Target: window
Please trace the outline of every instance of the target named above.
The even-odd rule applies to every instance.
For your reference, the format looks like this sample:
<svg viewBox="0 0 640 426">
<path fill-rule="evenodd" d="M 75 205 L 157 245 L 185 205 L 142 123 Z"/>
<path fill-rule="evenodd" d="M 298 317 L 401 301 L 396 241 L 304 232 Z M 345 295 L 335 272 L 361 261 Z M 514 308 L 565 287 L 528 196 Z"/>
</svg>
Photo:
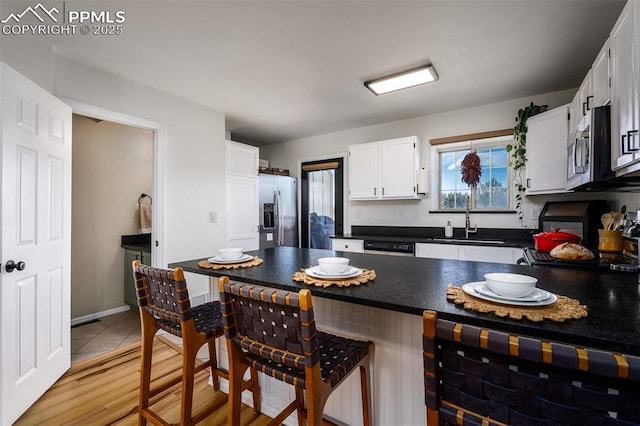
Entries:
<svg viewBox="0 0 640 426">
<path fill-rule="evenodd" d="M 508 158 L 505 148 L 506 142 L 504 144 L 475 148 L 480 160 L 481 169 L 480 184 L 475 188 L 469 188 L 461 179 L 460 165 L 463 159 L 470 151 L 467 144 L 467 148 L 455 150 L 438 150 L 439 160 L 439 179 L 440 185 L 438 206 L 440 210 L 464 209 L 469 208 L 475 210 L 503 210 L 509 208 L 510 192 Z"/>
</svg>

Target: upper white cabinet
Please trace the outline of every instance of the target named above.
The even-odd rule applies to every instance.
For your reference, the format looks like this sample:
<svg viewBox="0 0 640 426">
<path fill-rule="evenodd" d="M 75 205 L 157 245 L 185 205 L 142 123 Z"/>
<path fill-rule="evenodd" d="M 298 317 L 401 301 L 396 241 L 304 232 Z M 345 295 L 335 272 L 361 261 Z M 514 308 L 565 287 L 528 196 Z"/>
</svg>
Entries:
<svg viewBox="0 0 640 426">
<path fill-rule="evenodd" d="M 628 1 L 610 34 L 611 68 L 612 83 L 611 90 L 611 113 L 612 169 L 617 170 L 640 160 L 640 135 L 638 134 L 640 127 L 640 58 L 638 54 L 640 50 L 640 1 Z"/>
<path fill-rule="evenodd" d="M 607 40 L 593 63 L 591 72 L 593 92 L 593 99 L 591 107 L 597 107 L 605 105 L 611 100 L 611 94 L 610 61 L 609 40 L 608 38 Z M 569 130 L 575 130 L 571 126 Z"/>
<path fill-rule="evenodd" d="M 417 136 L 412 136 L 389 140 L 349 146 L 349 200 L 369 200 L 418 198 L 417 189 L 417 178 L 419 167 L 419 142 Z"/>
<path fill-rule="evenodd" d="M 592 72 L 593 71 L 589 70 L 582 83 L 578 91 L 580 119 L 588 114 L 588 111 L 593 108 L 593 89 Z"/>
<path fill-rule="evenodd" d="M 227 140 L 225 142 L 225 174 L 230 175 L 252 177 L 257 177 L 259 168 L 259 148 Z"/>
<path fill-rule="evenodd" d="M 580 122 L 582 118 L 580 107 L 580 103 L 579 92 L 576 92 L 575 96 L 569 106 L 568 136 L 572 135 L 578 128 Z M 572 137 L 567 137 L 567 147 L 571 142 Z"/>
<path fill-rule="evenodd" d="M 526 177 L 527 195 L 544 194 L 566 192 L 566 169 L 568 126 L 568 117 L 569 105 L 565 105 L 529 118 L 527 122 L 528 127 L 526 149 L 527 154 Z"/>
</svg>

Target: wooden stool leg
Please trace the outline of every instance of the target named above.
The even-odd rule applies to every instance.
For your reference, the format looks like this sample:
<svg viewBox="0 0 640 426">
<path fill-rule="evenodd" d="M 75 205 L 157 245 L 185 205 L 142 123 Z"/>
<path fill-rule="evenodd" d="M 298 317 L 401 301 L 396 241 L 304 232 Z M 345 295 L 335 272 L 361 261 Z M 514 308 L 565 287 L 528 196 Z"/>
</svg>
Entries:
<svg viewBox="0 0 640 426">
<path fill-rule="evenodd" d="M 218 375 L 216 371 L 218 367 L 217 354 L 216 349 L 215 338 L 208 341 L 209 356 L 211 363 L 211 368 L 210 366 L 213 388 L 216 392 L 220 390 L 220 383 Z"/>
<path fill-rule="evenodd" d="M 370 411 L 371 403 L 371 393 L 370 372 L 369 363 L 367 359 L 367 362 L 360 366 L 361 389 L 363 416 L 363 422 L 364 426 L 368 426 L 371 425 L 371 415 Z"/>
<path fill-rule="evenodd" d="M 261 396 L 259 384 L 257 370 L 251 366 L 250 370 L 251 380 L 253 385 L 251 389 L 253 401 L 253 408 L 254 414 L 261 414 Z"/>
<path fill-rule="evenodd" d="M 151 373 L 153 346 L 153 340 L 158 328 L 156 321 L 153 317 L 141 308 L 140 310 L 141 326 L 141 360 L 140 383 L 139 408 L 139 425 L 146 425 L 146 419 L 143 414 L 145 410 L 149 408 L 149 398 L 151 377 Z"/>
<path fill-rule="evenodd" d="M 298 386 L 294 386 L 295 388 L 295 394 L 298 405 L 297 410 L 298 426 L 303 426 L 305 422 L 304 398 L 304 390 Z"/>
<path fill-rule="evenodd" d="M 238 353 L 234 346 L 229 344 L 227 345 L 229 352 L 229 367 L 228 380 L 229 384 L 228 405 L 228 417 L 227 426 L 240 426 L 241 397 L 243 386 L 243 376 L 247 366 L 240 357 L 243 356 Z"/>
<path fill-rule="evenodd" d="M 183 367 L 182 374 L 181 417 L 180 425 L 185 426 L 190 426 L 192 423 L 191 415 L 192 411 L 193 391 L 195 370 L 195 364 L 198 347 L 194 342 L 183 338 Z"/>
</svg>

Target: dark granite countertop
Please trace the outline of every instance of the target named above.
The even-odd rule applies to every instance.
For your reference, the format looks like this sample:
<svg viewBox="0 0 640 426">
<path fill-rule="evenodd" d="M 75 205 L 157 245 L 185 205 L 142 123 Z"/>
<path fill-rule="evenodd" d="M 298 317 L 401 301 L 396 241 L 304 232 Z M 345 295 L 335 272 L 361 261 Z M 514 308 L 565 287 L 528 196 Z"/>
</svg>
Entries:
<svg viewBox="0 0 640 426">
<path fill-rule="evenodd" d="M 480 228 L 477 233 L 466 240 L 463 228 L 454 228 L 454 234 L 452 238 L 444 238 L 444 227 L 398 227 L 368 226 L 353 226 L 351 233 L 335 235 L 331 238 L 385 241 L 404 243 L 425 243 L 487 245 L 495 246 L 497 241 L 502 242 L 496 246 L 510 247 L 534 247 L 533 235 L 535 231 L 519 229 Z"/>
<path fill-rule="evenodd" d="M 383 309 L 419 315 L 426 309 L 438 311 L 440 318 L 548 339 L 626 353 L 640 356 L 640 288 L 637 274 L 602 272 L 572 268 L 556 268 L 420 258 L 337 252 L 341 256 L 349 257 L 351 265 L 375 270 L 377 277 L 373 282 L 354 287 L 340 288 L 333 286 L 327 288 L 309 287 L 313 295 Z M 558 323 L 548 320 L 537 322 L 499 318 L 491 314 L 477 313 L 457 306 L 446 299 L 447 284 L 459 285 L 483 280 L 484 273 L 507 272 L 536 276 L 540 288 L 577 299 L 589 309 L 589 317 Z M 317 258 L 335 255 L 334 251 L 278 247 L 249 252 L 264 259 L 264 264 L 253 268 L 222 270 L 203 269 L 196 266 L 201 259 L 172 263 L 170 267 L 182 266 L 185 271 L 212 276 L 228 276 L 233 280 L 296 291 L 307 286 L 292 280 L 293 273 L 304 267 L 317 265 Z"/>
<path fill-rule="evenodd" d="M 151 252 L 151 233 L 146 233 L 144 234 L 122 235 L 121 238 L 121 247 L 127 249 L 144 251 L 145 252 Z"/>
</svg>

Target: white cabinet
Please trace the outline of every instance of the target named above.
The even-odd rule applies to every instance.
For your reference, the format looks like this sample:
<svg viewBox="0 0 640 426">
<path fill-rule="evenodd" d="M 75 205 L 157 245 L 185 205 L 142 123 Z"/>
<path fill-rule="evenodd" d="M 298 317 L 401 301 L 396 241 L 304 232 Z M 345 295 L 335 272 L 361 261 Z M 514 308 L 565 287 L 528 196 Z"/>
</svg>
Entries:
<svg viewBox="0 0 640 426">
<path fill-rule="evenodd" d="M 460 245 L 448 244 L 422 243 L 417 243 L 415 246 L 415 257 L 423 258 L 446 259 L 451 259 L 456 260 L 460 259 Z"/>
<path fill-rule="evenodd" d="M 447 244 L 425 243 L 419 243 L 415 245 L 415 256 L 422 258 L 447 259 L 512 264 L 516 264 L 519 259 L 523 257 L 523 250 L 515 247 L 499 247 L 483 246 Z"/>
<path fill-rule="evenodd" d="M 592 66 L 592 75 L 593 96 L 592 107 L 597 107 L 605 105 L 611 100 L 611 93 L 610 86 L 611 82 L 610 75 L 610 63 L 609 40 L 608 38 L 597 56 Z M 570 131 L 575 130 L 570 127 Z"/>
<path fill-rule="evenodd" d="M 516 264 L 519 259 L 523 257 L 524 253 L 522 249 L 507 247 L 489 247 L 468 245 L 462 247 L 460 260 L 465 260 L 481 262 L 487 262 L 511 264 Z"/>
<path fill-rule="evenodd" d="M 577 131 L 580 121 L 582 117 L 581 112 L 579 106 L 579 94 L 577 91 L 572 101 L 569 105 L 569 117 L 568 130 L 567 147 L 572 141 L 572 135 Z"/>
<path fill-rule="evenodd" d="M 227 140 L 225 142 L 225 174 L 238 176 L 257 177 L 259 168 L 259 148 Z"/>
<path fill-rule="evenodd" d="M 417 189 L 417 178 L 419 167 L 419 142 L 416 136 L 407 137 L 377 142 L 349 146 L 349 200 L 409 199 L 418 198 Z"/>
<path fill-rule="evenodd" d="M 526 147 L 527 156 L 526 177 L 527 195 L 557 193 L 566 192 L 566 179 L 567 173 L 566 168 L 568 129 L 568 117 L 569 105 L 565 105 L 529 118 L 527 123 L 528 129 Z"/>
<path fill-rule="evenodd" d="M 349 158 L 348 162 L 349 166 L 349 199 L 355 200 L 362 199 L 375 199 L 380 195 L 377 191 L 379 167 L 379 145 L 376 143 L 367 143 L 365 144 L 354 145 L 349 147 Z"/>
<path fill-rule="evenodd" d="M 611 119 L 612 169 L 616 170 L 640 160 L 640 136 L 638 132 L 640 128 L 640 58 L 638 54 L 640 50 L 640 8 L 640 1 L 628 1 L 610 34 L 611 64 L 612 68 L 611 107 Z"/>
<path fill-rule="evenodd" d="M 332 250 L 336 251 L 351 252 L 364 253 L 364 240 L 349 239 L 345 239 L 333 238 L 332 241 Z"/>
<path fill-rule="evenodd" d="M 593 93 L 592 72 L 590 68 L 585 77 L 578 90 L 579 104 L 579 110 L 581 119 L 588 114 L 588 111 L 593 108 Z"/>
<path fill-rule="evenodd" d="M 259 235 L 258 231 L 259 219 L 259 183 L 258 172 L 259 148 L 230 141 L 225 141 L 225 177 L 226 247 L 241 247 L 246 250 L 255 250 L 259 248 Z M 217 212 L 211 211 L 210 222 L 217 223 Z"/>
</svg>

